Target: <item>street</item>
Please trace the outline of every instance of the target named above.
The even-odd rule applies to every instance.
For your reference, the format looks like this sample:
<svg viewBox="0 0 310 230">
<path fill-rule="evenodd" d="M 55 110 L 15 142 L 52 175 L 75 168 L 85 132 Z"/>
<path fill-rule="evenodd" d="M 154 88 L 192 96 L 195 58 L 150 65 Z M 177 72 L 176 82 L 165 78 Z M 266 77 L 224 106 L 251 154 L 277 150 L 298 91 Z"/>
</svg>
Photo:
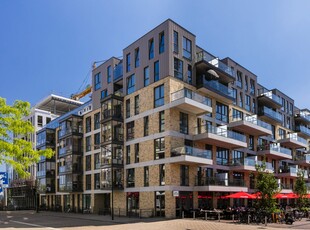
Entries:
<svg viewBox="0 0 310 230">
<path fill-rule="evenodd" d="M 143 219 L 122 217 L 115 217 L 115 221 L 112 221 L 110 216 L 104 216 L 92 214 L 79 214 L 67 213 L 45 212 L 36 213 L 32 211 L 14 211 L 10 212 L 0 212 L 0 224 L 1 228 L 10 229 L 34 229 L 38 230 L 40 229 L 63 230 L 78 230 L 83 229 L 87 230 L 94 229 L 105 229 L 118 230 L 122 229 L 131 230 L 192 230 L 215 230 L 219 229 L 232 230 L 243 230 L 266 229 L 274 230 L 285 229 L 310 229 L 310 220 L 304 218 L 302 221 L 296 221 L 293 225 L 277 224 L 268 224 L 268 226 L 260 225 L 252 225 L 240 224 L 224 221 L 219 222 L 217 221 L 210 221 L 187 219 L 176 219 L 170 220 L 154 218 Z"/>
</svg>

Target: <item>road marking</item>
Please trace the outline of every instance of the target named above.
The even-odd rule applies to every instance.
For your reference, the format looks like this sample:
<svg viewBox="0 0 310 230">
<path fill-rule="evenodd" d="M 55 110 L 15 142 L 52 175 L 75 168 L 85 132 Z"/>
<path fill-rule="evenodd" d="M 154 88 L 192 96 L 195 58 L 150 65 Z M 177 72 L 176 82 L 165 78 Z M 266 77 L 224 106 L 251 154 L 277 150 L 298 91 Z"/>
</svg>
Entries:
<svg viewBox="0 0 310 230">
<path fill-rule="evenodd" d="M 19 221 L 15 221 L 11 220 L 9 221 L 15 223 L 19 224 L 28 225 L 28 226 L 37 227 L 44 228 L 52 230 L 62 230 L 59 228 L 48 227 L 46 226 L 40 225 L 28 223 Z"/>
</svg>

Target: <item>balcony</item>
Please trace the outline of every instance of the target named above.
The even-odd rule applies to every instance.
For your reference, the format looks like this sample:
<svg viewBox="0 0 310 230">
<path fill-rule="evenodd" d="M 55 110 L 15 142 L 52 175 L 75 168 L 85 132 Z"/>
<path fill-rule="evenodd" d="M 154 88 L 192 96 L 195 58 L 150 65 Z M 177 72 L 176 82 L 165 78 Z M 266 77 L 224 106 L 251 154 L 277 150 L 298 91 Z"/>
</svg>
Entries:
<svg viewBox="0 0 310 230">
<path fill-rule="evenodd" d="M 202 165 L 211 165 L 213 164 L 212 155 L 212 151 L 208 150 L 200 149 L 188 146 L 183 146 L 181 147 L 175 148 L 171 150 L 171 158 L 169 158 L 169 163 L 176 163 Z"/>
<path fill-rule="evenodd" d="M 83 191 L 82 183 L 78 181 L 76 182 L 68 182 L 65 184 L 59 184 L 58 189 L 59 192 L 79 192 Z"/>
<path fill-rule="evenodd" d="M 196 141 L 200 141 L 206 144 L 215 145 L 220 147 L 229 148 L 246 148 L 247 146 L 246 140 L 246 136 L 243 135 L 226 129 L 225 127 L 217 127 L 211 126 L 207 125 L 209 126 L 196 127 L 196 135 L 194 135 L 193 140 Z"/>
<path fill-rule="evenodd" d="M 58 157 L 60 157 L 70 154 L 81 154 L 82 152 L 82 146 L 78 145 L 68 145 L 68 146 L 61 148 L 59 148 L 58 155 Z"/>
<path fill-rule="evenodd" d="M 196 176 L 195 185 L 195 191 L 201 191 L 201 190 L 206 191 L 210 191 L 231 192 L 238 192 L 242 191 L 246 192 L 248 191 L 248 187 L 246 185 L 245 181 L 241 179 L 222 179 L 215 177 L 200 177 Z"/>
<path fill-rule="evenodd" d="M 103 190 L 110 190 L 112 189 L 112 185 L 111 180 L 103 180 L 101 183 L 101 187 L 99 187 Z M 120 181 L 115 181 L 114 184 L 113 189 L 118 190 L 122 190 L 124 189 L 124 185 L 122 180 L 118 180 Z"/>
<path fill-rule="evenodd" d="M 237 171 L 256 171 L 256 166 L 260 166 L 264 164 L 265 164 L 266 169 L 265 170 L 266 172 L 270 172 L 272 173 L 274 172 L 274 168 L 270 162 L 264 162 L 256 160 L 256 157 L 246 157 L 248 158 L 234 159 L 233 158 L 231 169 Z"/>
<path fill-rule="evenodd" d="M 281 166 L 279 167 L 277 176 L 279 177 L 294 178 L 298 177 L 298 167 L 297 165 L 295 166 Z M 306 173 L 304 174 L 308 176 Z"/>
<path fill-rule="evenodd" d="M 241 132 L 246 133 L 257 136 L 268 135 L 272 135 L 271 126 L 271 125 L 258 119 L 256 115 L 251 115 L 253 116 L 249 116 L 243 117 L 244 116 L 233 117 L 232 116 L 231 121 L 228 125 L 228 127 Z"/>
<path fill-rule="evenodd" d="M 62 138 L 68 135 L 74 134 L 78 135 L 82 135 L 83 133 L 83 131 L 82 126 L 74 126 L 69 128 L 63 129 L 61 129 L 59 133 L 59 138 Z"/>
<path fill-rule="evenodd" d="M 272 123 L 276 122 L 277 123 L 281 124 L 283 122 L 283 118 L 281 114 L 267 107 L 263 106 L 258 108 L 258 115 L 265 119 L 266 119 L 267 122 Z"/>
<path fill-rule="evenodd" d="M 307 127 L 302 125 L 298 125 L 295 127 L 295 131 L 301 136 L 307 139 L 310 138 L 310 129 Z"/>
<path fill-rule="evenodd" d="M 280 97 L 272 93 L 274 92 L 270 91 L 269 91 L 263 88 L 258 90 L 258 98 L 257 96 L 258 102 L 259 104 L 265 106 L 276 109 L 280 109 L 282 106 L 282 102 Z"/>
<path fill-rule="evenodd" d="M 110 168 L 112 165 L 111 156 L 103 156 L 101 159 L 101 163 L 99 163 L 100 167 L 103 168 Z M 114 158 L 113 161 L 113 167 L 123 166 L 123 161 L 122 157 L 118 157 L 120 158 Z"/>
<path fill-rule="evenodd" d="M 285 138 L 278 140 L 277 142 L 286 147 L 291 148 L 307 148 L 308 146 L 308 141 L 298 136 L 297 133 L 288 133 Z"/>
<path fill-rule="evenodd" d="M 114 67 L 113 73 L 113 77 L 114 81 L 116 81 L 122 78 L 123 76 L 123 64 L 121 61 L 119 64 Z"/>
<path fill-rule="evenodd" d="M 235 71 L 220 60 L 216 57 L 204 51 L 203 51 L 196 53 L 196 68 L 198 73 L 203 73 L 203 71 L 210 69 L 214 70 L 219 76 L 221 80 L 227 83 L 234 81 L 236 76 Z"/>
<path fill-rule="evenodd" d="M 178 108 L 182 110 L 184 110 L 190 113 L 197 115 L 205 113 L 211 113 L 212 111 L 211 99 L 210 99 L 199 94 L 191 91 L 191 90 L 185 88 L 171 94 L 171 99 L 170 108 Z"/>
<path fill-rule="evenodd" d="M 286 159 L 292 159 L 292 151 L 289 149 L 281 147 L 280 146 L 279 144 L 272 144 L 268 146 L 258 146 L 257 153 L 257 155 L 263 155 L 269 157 L 270 157 L 273 159 L 279 159 L 277 160 Z"/>
<path fill-rule="evenodd" d="M 294 160 L 297 165 L 300 165 L 308 167 L 310 166 L 310 154 L 305 154 L 303 155 L 298 155 L 294 157 Z"/>
<path fill-rule="evenodd" d="M 201 77 L 203 78 L 201 82 L 202 83 L 197 83 L 197 87 L 198 91 L 211 96 L 211 97 L 215 97 L 227 103 L 231 103 L 235 100 L 233 96 L 232 90 L 217 80 L 206 80 L 202 75 Z"/>
<path fill-rule="evenodd" d="M 310 111 L 306 109 L 302 110 L 298 110 L 296 113 L 295 111 L 295 118 L 294 118 L 297 122 L 309 125 L 310 123 Z"/>
</svg>

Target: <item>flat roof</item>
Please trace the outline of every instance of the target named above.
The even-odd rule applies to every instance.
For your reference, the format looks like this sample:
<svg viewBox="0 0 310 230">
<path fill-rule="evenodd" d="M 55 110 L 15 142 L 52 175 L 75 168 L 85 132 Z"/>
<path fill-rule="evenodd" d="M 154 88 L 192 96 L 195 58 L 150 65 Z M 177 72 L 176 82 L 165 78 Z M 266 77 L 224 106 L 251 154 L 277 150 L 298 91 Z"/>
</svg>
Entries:
<svg viewBox="0 0 310 230">
<path fill-rule="evenodd" d="M 52 94 L 43 99 L 39 102 L 32 108 L 34 108 L 51 112 L 52 113 L 58 115 L 62 115 L 73 110 L 78 107 L 84 104 L 83 102 L 64 97 Z"/>
</svg>

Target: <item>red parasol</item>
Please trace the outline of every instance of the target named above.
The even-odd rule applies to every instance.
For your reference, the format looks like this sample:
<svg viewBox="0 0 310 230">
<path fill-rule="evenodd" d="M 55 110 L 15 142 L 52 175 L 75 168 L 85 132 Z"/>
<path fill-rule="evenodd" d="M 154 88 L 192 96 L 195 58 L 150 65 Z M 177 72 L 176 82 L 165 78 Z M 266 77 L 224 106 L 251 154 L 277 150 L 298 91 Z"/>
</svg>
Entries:
<svg viewBox="0 0 310 230">
<path fill-rule="evenodd" d="M 234 198 L 239 199 L 237 198 L 242 199 L 255 199 L 256 197 L 252 195 L 245 192 L 236 192 L 238 193 L 231 194 L 226 196 L 226 198 Z"/>
</svg>

